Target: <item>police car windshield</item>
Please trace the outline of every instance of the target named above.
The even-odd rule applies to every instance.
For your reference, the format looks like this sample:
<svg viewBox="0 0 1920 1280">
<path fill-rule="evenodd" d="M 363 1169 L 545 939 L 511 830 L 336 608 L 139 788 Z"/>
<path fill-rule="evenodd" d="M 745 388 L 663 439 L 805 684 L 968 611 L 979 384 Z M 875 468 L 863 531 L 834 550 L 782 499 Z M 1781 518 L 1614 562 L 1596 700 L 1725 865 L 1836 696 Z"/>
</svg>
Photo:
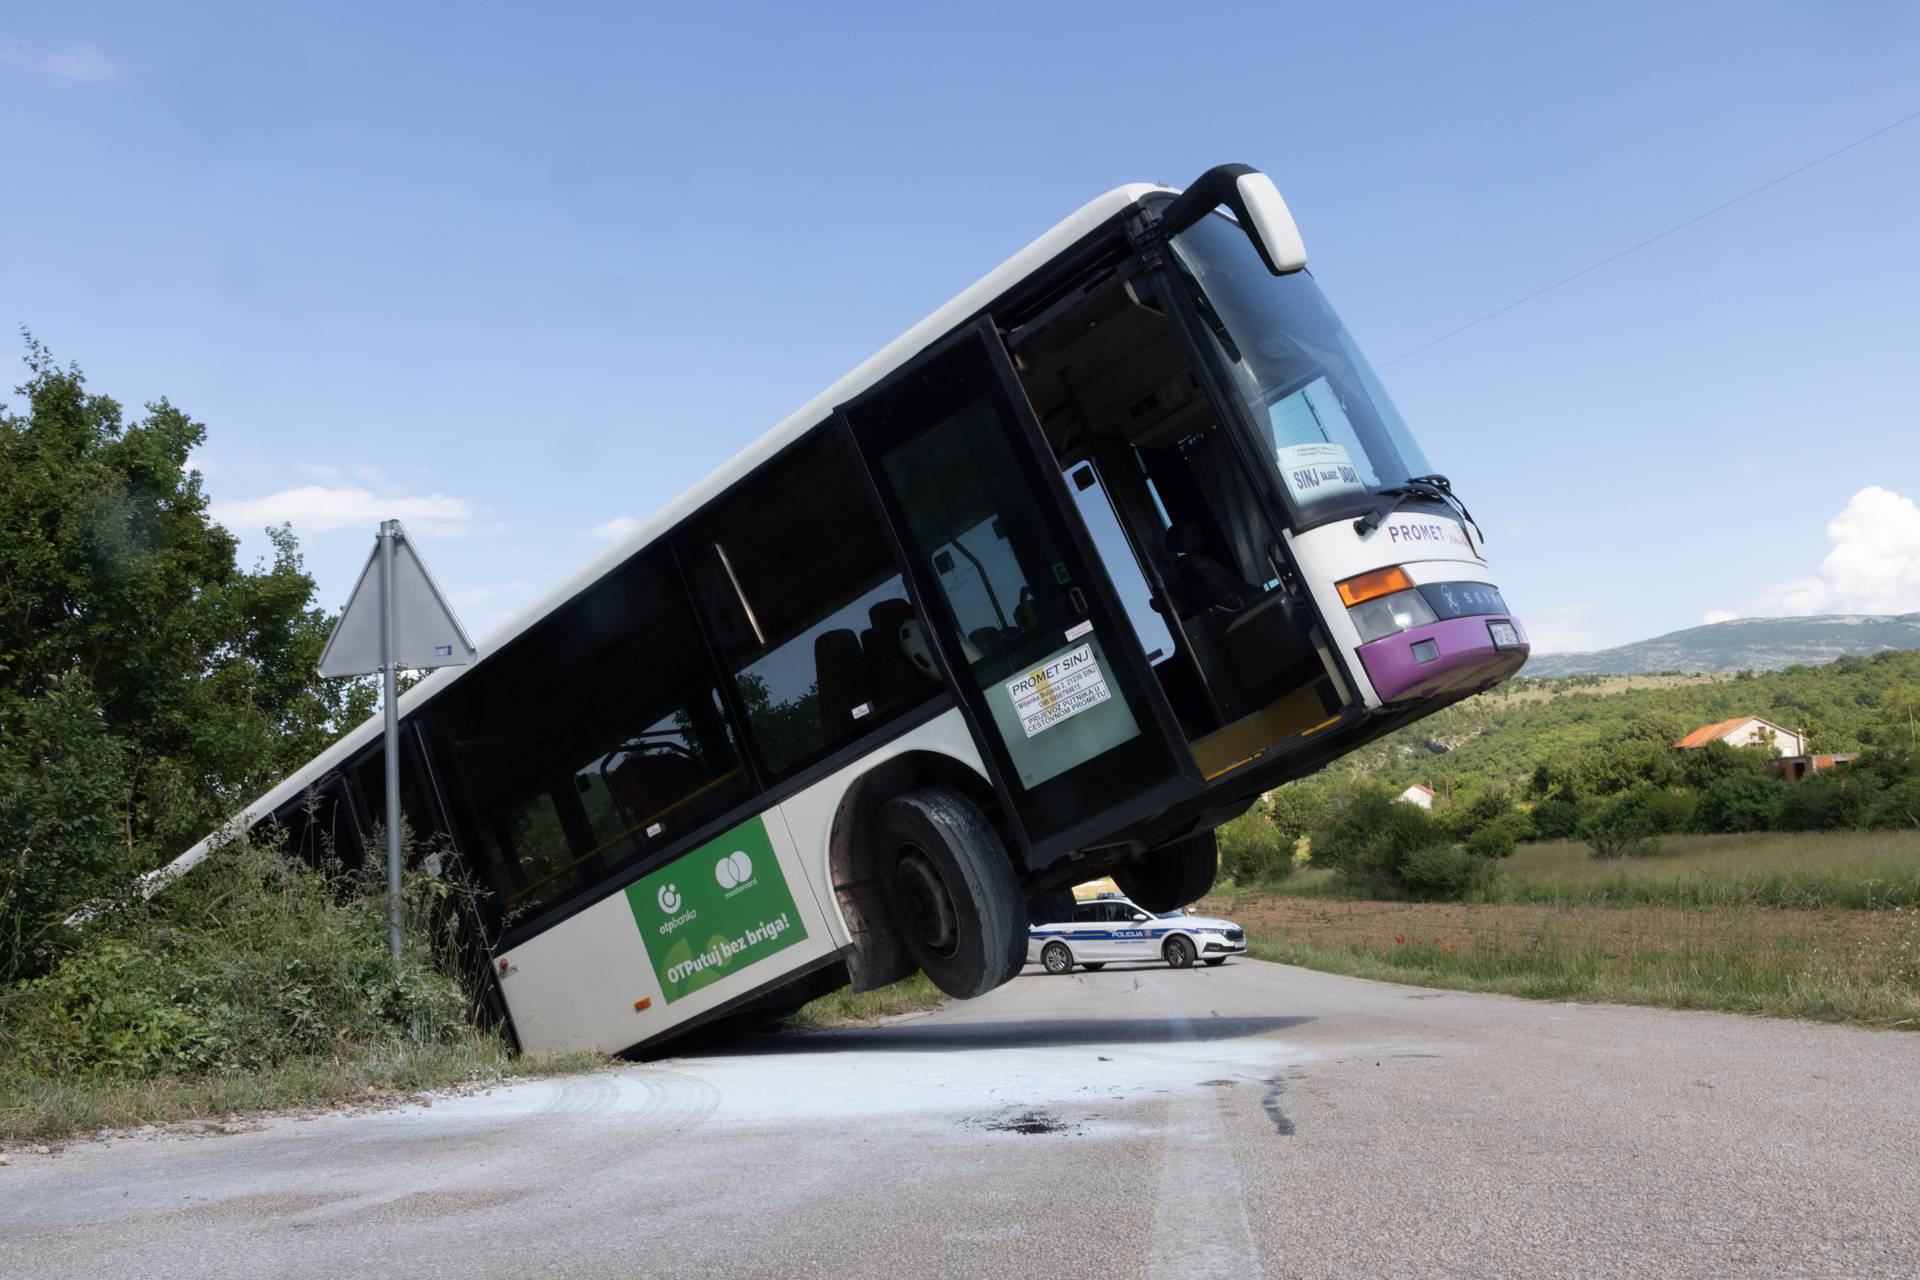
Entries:
<svg viewBox="0 0 1920 1280">
<path fill-rule="evenodd" d="M 1156 918 L 1165 919 L 1178 919 L 1183 918 L 1188 913 L 1183 909 L 1158 913 Z"/>
</svg>

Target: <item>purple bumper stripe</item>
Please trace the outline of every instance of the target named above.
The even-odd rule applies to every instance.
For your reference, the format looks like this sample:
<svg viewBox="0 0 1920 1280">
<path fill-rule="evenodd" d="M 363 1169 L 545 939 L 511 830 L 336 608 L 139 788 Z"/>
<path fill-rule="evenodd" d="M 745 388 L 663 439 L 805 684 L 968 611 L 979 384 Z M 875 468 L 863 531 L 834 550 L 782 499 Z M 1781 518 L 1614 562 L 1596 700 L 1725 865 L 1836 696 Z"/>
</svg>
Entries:
<svg viewBox="0 0 1920 1280">
<path fill-rule="evenodd" d="M 1362 645 L 1357 651 L 1380 700 L 1387 702 L 1428 698 L 1465 689 L 1485 688 L 1512 675 L 1523 664 L 1531 649 L 1524 630 L 1516 619 L 1502 616 L 1472 616 L 1433 623 Z M 1491 622 L 1512 622 L 1521 644 L 1516 648 L 1496 649 L 1489 627 Z M 1428 662 L 1416 662 L 1414 646 L 1430 640 L 1438 653 Z"/>
</svg>

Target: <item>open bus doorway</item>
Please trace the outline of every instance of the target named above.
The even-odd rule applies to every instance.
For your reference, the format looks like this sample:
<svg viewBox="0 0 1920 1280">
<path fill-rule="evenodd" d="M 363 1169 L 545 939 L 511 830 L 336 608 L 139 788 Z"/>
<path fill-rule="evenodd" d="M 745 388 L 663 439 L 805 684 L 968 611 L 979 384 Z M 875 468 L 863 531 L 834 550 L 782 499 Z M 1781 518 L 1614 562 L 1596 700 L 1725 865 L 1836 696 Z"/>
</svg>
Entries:
<svg viewBox="0 0 1920 1280">
<path fill-rule="evenodd" d="M 1204 777 L 1217 776 L 1271 744 L 1323 723 L 1338 712 L 1343 702 L 1316 640 L 1312 612 L 1289 591 L 1281 538 L 1258 496 L 1241 455 L 1195 375 L 1187 353 L 1144 276 L 1112 280 L 1036 333 L 1014 335 L 1021 380 L 1099 553 Z"/>
</svg>

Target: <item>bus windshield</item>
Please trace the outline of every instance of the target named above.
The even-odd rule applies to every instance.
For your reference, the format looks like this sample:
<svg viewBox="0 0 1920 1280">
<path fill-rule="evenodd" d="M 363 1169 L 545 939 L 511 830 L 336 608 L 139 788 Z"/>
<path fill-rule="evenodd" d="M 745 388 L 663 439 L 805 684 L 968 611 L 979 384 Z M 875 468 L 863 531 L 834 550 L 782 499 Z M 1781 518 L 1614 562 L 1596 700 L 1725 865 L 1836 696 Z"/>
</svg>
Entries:
<svg viewBox="0 0 1920 1280">
<path fill-rule="evenodd" d="M 1278 278 L 1268 272 L 1244 233 L 1231 221 L 1216 213 L 1173 239 L 1174 252 L 1213 342 L 1271 451 L 1286 493 L 1305 522 L 1315 523 L 1348 510 L 1372 505 L 1374 493 L 1432 470 L 1379 381 L 1315 281 L 1304 271 Z"/>
</svg>

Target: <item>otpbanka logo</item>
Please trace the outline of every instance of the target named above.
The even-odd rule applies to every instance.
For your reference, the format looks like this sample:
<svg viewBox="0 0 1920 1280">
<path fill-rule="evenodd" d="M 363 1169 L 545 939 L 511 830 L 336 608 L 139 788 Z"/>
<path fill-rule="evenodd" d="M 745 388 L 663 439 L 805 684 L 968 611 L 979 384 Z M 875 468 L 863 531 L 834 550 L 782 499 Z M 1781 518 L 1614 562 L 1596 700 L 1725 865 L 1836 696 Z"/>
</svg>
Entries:
<svg viewBox="0 0 1920 1280">
<path fill-rule="evenodd" d="M 753 863 L 746 852 L 737 850 L 717 861 L 715 868 L 716 880 L 722 888 L 728 890 L 727 897 L 732 897 L 736 893 L 753 885 Z"/>
<path fill-rule="evenodd" d="M 676 915 L 684 903 L 675 883 L 666 883 L 659 888 L 656 895 L 657 904 L 667 919 L 658 925 L 660 935 L 670 935 L 681 926 L 689 923 L 697 918 L 698 912 L 690 908 Z"/>
</svg>

